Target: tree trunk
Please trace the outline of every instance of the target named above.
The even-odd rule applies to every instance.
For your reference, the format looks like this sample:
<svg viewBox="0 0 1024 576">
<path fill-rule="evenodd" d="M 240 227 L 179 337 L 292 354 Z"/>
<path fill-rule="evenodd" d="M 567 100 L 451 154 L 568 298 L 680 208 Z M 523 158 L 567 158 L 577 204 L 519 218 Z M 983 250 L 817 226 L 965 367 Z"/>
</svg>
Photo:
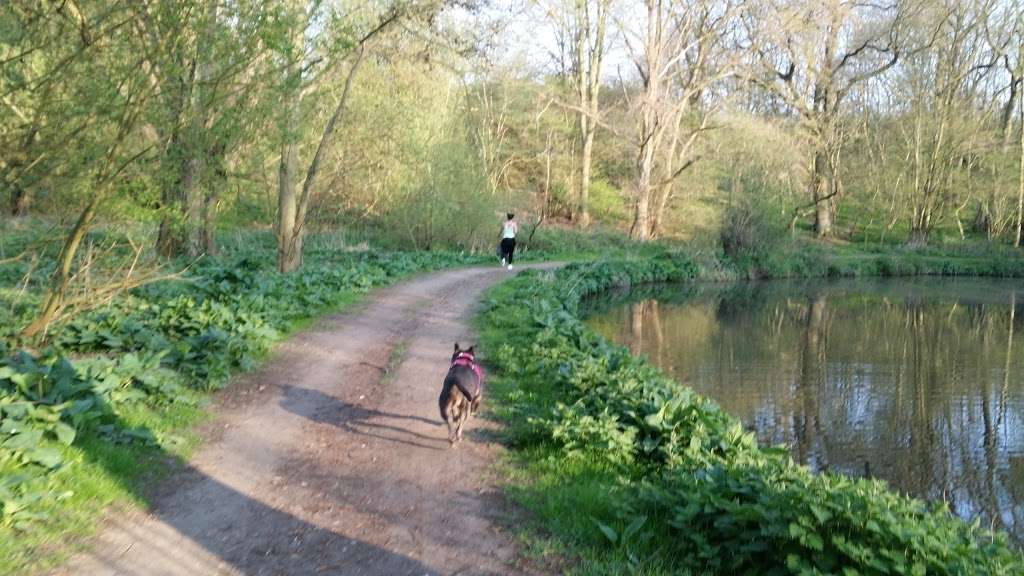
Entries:
<svg viewBox="0 0 1024 576">
<path fill-rule="evenodd" d="M 14 217 L 21 217 L 27 215 L 30 201 L 30 196 L 28 192 L 16 183 L 12 183 L 10 193 L 10 214 Z"/>
<path fill-rule="evenodd" d="M 186 254 L 191 258 L 196 258 L 203 250 L 202 232 L 203 194 L 201 190 L 201 184 L 202 172 L 204 163 L 198 152 L 194 150 L 183 166 L 182 185 L 182 196 L 185 202 L 185 212 L 184 233 Z"/>
<path fill-rule="evenodd" d="M 169 211 L 162 220 L 157 244 L 159 253 L 167 257 L 185 254 L 192 259 L 204 253 L 203 215 L 204 211 L 203 176 L 207 151 L 205 132 L 207 113 L 208 84 L 213 74 L 210 47 L 216 30 L 217 10 L 217 0 L 208 0 L 202 18 L 203 24 L 195 41 L 193 60 L 187 76 L 174 83 L 176 91 L 176 114 L 184 128 L 182 132 L 175 131 L 166 158 L 175 163 L 179 175 L 171 190 L 166 191 L 164 198 L 165 206 Z"/>
<path fill-rule="evenodd" d="M 592 152 L 599 108 L 600 77 L 604 53 L 605 36 L 609 4 L 608 0 L 598 0 L 592 4 L 587 0 L 575 0 L 574 7 L 575 42 L 573 46 L 579 109 L 577 113 L 582 143 L 579 190 L 576 209 L 575 220 L 583 227 L 590 225 L 589 200 L 589 189 L 591 180 Z M 593 8 L 597 13 L 591 14 Z"/>
<path fill-rule="evenodd" d="M 1024 233 L 1024 101 L 1022 101 L 1020 107 L 1021 132 L 1020 136 L 1019 181 L 1016 230 L 1015 237 L 1014 246 L 1019 248 L 1021 246 L 1022 236 Z"/>
<path fill-rule="evenodd" d="M 1007 102 L 1003 110 L 1001 125 L 1003 140 L 1002 146 L 1005 153 L 1008 150 L 1011 143 L 1013 122 L 1012 123 L 1013 112 L 1017 102 L 1020 83 L 1020 79 L 1011 76 L 1009 87 L 1009 94 Z"/>
<path fill-rule="evenodd" d="M 635 206 L 634 221 L 630 233 L 631 238 L 636 240 L 645 241 L 650 239 L 650 222 L 649 218 L 650 208 L 649 203 L 650 191 L 648 185 L 646 191 L 642 190 L 638 191 L 637 200 Z"/>
<path fill-rule="evenodd" d="M 219 197 L 218 189 L 227 185 L 228 175 L 224 163 L 224 156 L 226 149 L 226 144 L 222 141 L 210 147 L 210 156 L 209 161 L 212 167 L 213 180 L 208 186 L 205 192 L 202 211 L 202 231 L 203 253 L 214 257 L 218 252 L 216 241 L 216 214 Z"/>
<path fill-rule="evenodd" d="M 301 267 L 301 229 L 296 230 L 297 202 L 295 183 L 295 176 L 297 161 L 297 143 L 288 138 L 283 145 L 279 170 L 279 188 L 277 229 L 278 249 L 278 268 L 280 272 L 291 272 Z M 287 124 L 292 129 L 297 128 L 298 114 L 298 106 L 289 104 Z"/>
<path fill-rule="evenodd" d="M 278 256 L 278 268 L 281 273 L 296 271 L 301 265 L 302 228 L 298 220 L 298 200 L 296 186 L 296 180 L 300 123 L 302 78 L 301 71 L 301 55 L 303 50 L 305 22 L 296 23 L 291 35 L 291 51 L 288 64 L 285 70 L 283 102 L 282 137 L 283 137 L 279 170 L 277 230 Z"/>
<path fill-rule="evenodd" d="M 592 152 L 594 137 L 593 126 L 587 127 L 588 122 L 586 118 L 581 116 L 582 134 L 583 143 L 581 157 L 581 175 L 578 208 L 577 209 L 577 220 L 581 227 L 588 227 L 590 223 L 589 204 L 589 189 L 591 177 Z"/>
<path fill-rule="evenodd" d="M 671 193 L 671 187 L 674 185 L 670 182 L 662 185 L 662 189 L 655 195 L 655 204 L 652 208 L 652 213 L 649 219 L 649 224 L 650 228 L 648 236 L 652 239 L 657 238 L 661 235 L 664 216 Z"/>
<path fill-rule="evenodd" d="M 661 99 L 662 64 L 663 38 L 661 5 L 651 0 L 647 0 L 647 17 L 644 58 L 646 62 L 646 72 L 644 80 L 644 90 L 641 99 L 641 117 L 639 151 L 636 164 L 636 196 L 634 219 L 629 235 L 634 239 L 644 241 L 650 240 L 650 205 L 653 192 L 652 180 L 654 168 L 655 153 L 658 143 L 659 120 L 657 107 Z"/>
<path fill-rule="evenodd" d="M 830 194 L 829 177 L 826 166 L 827 162 L 825 153 L 818 149 L 815 153 L 811 178 L 811 187 L 812 197 L 815 203 L 815 233 L 820 238 L 830 237 L 832 233 L 832 198 Z"/>
<path fill-rule="evenodd" d="M 203 222 L 201 235 L 202 239 L 202 252 L 210 256 L 215 256 L 218 252 L 216 241 L 216 212 L 217 194 L 211 190 L 207 192 L 203 205 L 202 222 Z"/>
<path fill-rule="evenodd" d="M 387 15 L 357 43 L 356 56 L 348 73 L 340 99 L 324 130 L 303 182 L 301 196 L 296 197 L 296 174 L 298 133 L 300 125 L 301 89 L 301 58 L 291 58 L 286 71 L 286 106 L 284 128 L 284 142 L 279 172 L 278 255 L 278 267 L 281 272 L 291 272 L 301 267 L 304 229 L 309 203 L 320 168 L 328 150 L 338 121 L 346 108 L 349 95 L 357 72 L 365 54 L 366 42 L 398 19 L 400 12 L 394 11 Z M 301 54 L 304 38 L 304 26 L 298 26 L 293 33 L 293 45 Z"/>
<path fill-rule="evenodd" d="M 915 224 L 911 229 L 908 240 L 908 245 L 917 248 L 927 246 L 929 237 L 929 228 L 925 225 L 921 225 Z"/>
<path fill-rule="evenodd" d="M 89 202 L 78 218 L 74 227 L 65 240 L 57 260 L 57 267 L 51 276 L 50 285 L 39 312 L 34 320 L 22 330 L 20 336 L 25 339 L 31 339 L 47 328 L 59 312 L 62 306 L 66 292 L 72 276 L 72 268 L 77 252 L 94 217 L 101 198 L 101 193 L 94 193 Z"/>
<path fill-rule="evenodd" d="M 184 204 L 181 198 L 182 187 L 178 185 L 177 181 L 183 174 L 179 173 L 174 184 L 164 186 L 161 195 L 161 200 L 163 211 L 158 231 L 156 246 L 157 253 L 164 257 L 171 258 L 181 254 L 185 243 L 182 231 L 182 224 L 179 217 L 179 207 Z M 176 136 L 170 144 L 168 150 L 165 154 L 165 160 L 178 148 Z"/>
<path fill-rule="evenodd" d="M 654 161 L 652 144 L 648 138 L 647 144 L 642 151 L 638 165 L 637 194 L 633 224 L 630 231 L 630 235 L 633 239 L 645 241 L 650 239 L 651 225 L 650 219 L 651 211 L 650 205 L 653 188 L 651 181 Z M 644 126 L 656 129 L 653 122 L 645 119 Z"/>
<path fill-rule="evenodd" d="M 163 194 L 163 202 L 166 210 L 159 227 L 156 251 L 161 255 L 169 258 L 186 254 L 190 257 L 196 257 L 201 251 L 201 212 L 202 198 L 200 188 L 203 162 L 196 151 L 188 150 L 193 147 L 179 141 L 172 143 L 168 153 L 171 158 L 181 158 L 175 184 L 166 187 Z"/>
</svg>

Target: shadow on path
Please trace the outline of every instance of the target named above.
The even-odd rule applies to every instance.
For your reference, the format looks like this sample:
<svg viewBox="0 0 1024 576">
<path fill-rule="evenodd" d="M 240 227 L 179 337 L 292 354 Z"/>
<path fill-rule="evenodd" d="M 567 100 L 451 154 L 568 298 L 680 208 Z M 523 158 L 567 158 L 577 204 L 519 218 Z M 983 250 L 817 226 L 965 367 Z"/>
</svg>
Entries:
<svg viewBox="0 0 1024 576">
<path fill-rule="evenodd" d="M 443 424 L 440 419 L 432 420 L 418 416 L 397 414 L 367 408 L 343 402 L 334 397 L 315 390 L 287 385 L 283 385 L 280 406 L 289 412 L 316 422 L 330 425 L 351 433 L 427 449 L 443 451 L 447 449 L 448 444 L 446 436 L 425 435 L 399 425 L 387 424 L 381 421 L 387 419 L 428 424 L 432 427 L 439 427 Z M 437 446 L 385 434 L 391 432 L 429 442 L 436 442 Z"/>
<path fill-rule="evenodd" d="M 151 495 L 142 482 L 123 478 L 126 486 L 143 500 L 150 500 L 153 504 L 149 517 L 136 514 L 115 517 L 100 536 L 93 549 L 74 558 L 57 573 L 67 574 L 103 574 L 132 576 L 155 575 L 239 574 L 247 576 L 267 576 L 308 574 L 365 575 L 434 575 L 440 573 L 419 561 L 360 540 L 347 537 L 341 531 L 350 527 L 338 526 L 336 530 L 315 524 L 271 504 L 275 496 L 283 500 L 282 494 L 269 491 L 264 502 L 259 494 L 250 495 L 204 473 L 188 463 L 177 461 L 178 468 L 163 485 L 168 494 Z M 88 457 L 117 474 L 116 455 L 104 450 L 88 451 Z M 156 447 L 154 459 L 166 461 L 175 457 Z"/>
</svg>

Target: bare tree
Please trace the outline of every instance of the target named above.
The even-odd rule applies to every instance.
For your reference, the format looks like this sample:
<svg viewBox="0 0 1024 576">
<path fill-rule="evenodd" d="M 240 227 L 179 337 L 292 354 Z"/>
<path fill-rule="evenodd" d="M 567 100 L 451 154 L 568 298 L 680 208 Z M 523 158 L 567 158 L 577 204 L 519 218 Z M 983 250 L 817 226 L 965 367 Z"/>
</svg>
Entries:
<svg viewBox="0 0 1024 576">
<path fill-rule="evenodd" d="M 608 17 L 611 9 L 611 0 L 574 0 L 574 11 L 570 26 L 574 40 L 572 60 L 579 110 L 577 114 L 581 147 L 579 189 L 575 214 L 577 222 L 584 227 L 590 224 L 589 195 L 594 139 L 598 125 L 600 106 L 599 96 L 602 68 L 606 47 L 606 34 Z"/>
<path fill-rule="evenodd" d="M 985 76 L 995 68 L 996 56 L 985 50 L 983 23 L 989 2 L 948 0 L 935 4 L 929 16 L 936 19 L 937 41 L 933 47 L 909 56 L 890 79 L 892 93 L 905 111 L 895 122 L 901 137 L 897 164 L 902 184 L 894 189 L 901 197 L 910 222 L 909 244 L 926 245 L 931 231 L 949 207 L 967 205 L 972 188 L 970 176 L 984 147 L 984 138 L 995 108 L 978 105 Z"/>
<path fill-rule="evenodd" d="M 708 130 L 710 120 L 723 101 L 712 89 L 735 70 L 735 60 L 726 53 L 724 41 L 734 20 L 738 3 L 731 1 L 645 0 L 646 16 L 642 30 L 626 30 L 627 45 L 640 79 L 641 87 L 639 93 L 628 98 L 638 124 L 634 170 L 634 213 L 630 233 L 633 238 L 643 240 L 654 238 L 660 233 L 664 214 L 674 194 L 676 180 L 698 160 L 697 147 L 700 136 Z"/>
<path fill-rule="evenodd" d="M 921 8 L 912 0 L 896 0 L 890 3 L 880 3 L 861 0 L 763 0 L 748 3 L 745 15 L 746 33 L 753 55 L 751 82 L 776 95 L 798 117 L 800 128 L 808 142 L 810 151 L 807 187 L 815 217 L 815 228 L 818 236 L 831 236 L 834 207 L 842 190 L 839 163 L 844 134 L 841 128 L 841 107 L 845 98 L 858 86 L 890 69 L 908 48 L 903 38 L 909 19 Z"/>
</svg>

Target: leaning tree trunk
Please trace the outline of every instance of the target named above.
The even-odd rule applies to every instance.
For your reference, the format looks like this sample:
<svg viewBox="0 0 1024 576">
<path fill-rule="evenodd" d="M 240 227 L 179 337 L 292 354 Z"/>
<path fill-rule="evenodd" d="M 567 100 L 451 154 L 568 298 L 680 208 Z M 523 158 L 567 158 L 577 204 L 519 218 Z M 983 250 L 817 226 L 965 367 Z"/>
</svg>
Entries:
<svg viewBox="0 0 1024 576">
<path fill-rule="evenodd" d="M 98 193 L 94 193 L 89 203 L 81 213 L 73 229 L 66 239 L 58 256 L 57 267 L 51 276 L 50 285 L 39 312 L 34 320 L 22 330 L 20 336 L 25 339 L 31 339 L 40 333 L 50 324 L 60 311 L 72 276 L 72 268 L 77 252 L 94 217 L 102 195 Z"/>
</svg>

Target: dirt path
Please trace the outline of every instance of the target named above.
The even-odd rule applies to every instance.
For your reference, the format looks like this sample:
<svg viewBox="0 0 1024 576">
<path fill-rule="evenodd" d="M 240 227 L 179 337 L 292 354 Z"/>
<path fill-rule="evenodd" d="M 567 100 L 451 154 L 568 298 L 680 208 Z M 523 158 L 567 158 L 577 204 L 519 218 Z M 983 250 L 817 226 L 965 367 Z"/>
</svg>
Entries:
<svg viewBox="0 0 1024 576">
<path fill-rule="evenodd" d="M 437 398 L 454 341 L 470 342 L 469 320 L 484 289 L 510 274 L 495 267 L 440 272 L 376 292 L 360 310 L 327 318 L 278 347 L 264 368 L 244 377 L 218 399 L 217 439 L 207 444 L 156 500 L 152 511 L 127 514 L 108 521 L 90 553 L 75 557 L 59 574 L 180 575 L 287 575 L 320 574 L 369 575 L 431 574 L 462 575 L 535 573 L 522 564 L 514 544 L 498 525 L 504 505 L 489 476 L 490 466 L 501 447 L 489 440 L 494 424 L 478 418 L 470 421 L 465 442 L 450 450 L 438 413 Z"/>
</svg>

